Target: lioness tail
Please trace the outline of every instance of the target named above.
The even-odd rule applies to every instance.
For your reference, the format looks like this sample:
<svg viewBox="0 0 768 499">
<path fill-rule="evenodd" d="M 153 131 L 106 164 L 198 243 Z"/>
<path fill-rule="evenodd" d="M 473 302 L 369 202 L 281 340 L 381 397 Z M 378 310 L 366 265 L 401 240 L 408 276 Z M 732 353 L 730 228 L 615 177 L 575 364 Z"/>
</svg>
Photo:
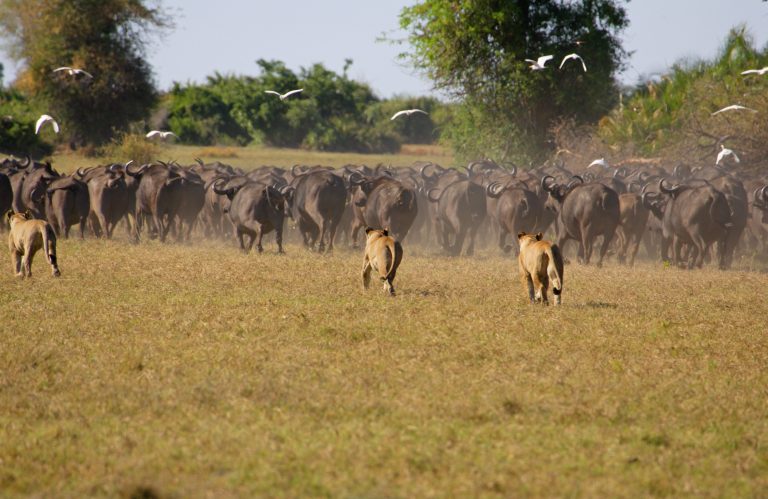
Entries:
<svg viewBox="0 0 768 499">
<path fill-rule="evenodd" d="M 552 283 L 553 289 L 553 295 L 561 295 L 563 287 L 563 260 L 558 246 L 553 244 L 551 247 L 547 248 L 546 253 L 549 259 L 547 269 L 547 273 Z"/>
</svg>

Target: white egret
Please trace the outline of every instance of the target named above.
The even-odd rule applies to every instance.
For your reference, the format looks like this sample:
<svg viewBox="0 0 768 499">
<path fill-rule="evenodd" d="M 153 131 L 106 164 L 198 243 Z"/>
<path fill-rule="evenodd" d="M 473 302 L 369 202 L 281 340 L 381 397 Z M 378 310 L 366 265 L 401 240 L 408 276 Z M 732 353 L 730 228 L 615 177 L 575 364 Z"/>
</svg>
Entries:
<svg viewBox="0 0 768 499">
<path fill-rule="evenodd" d="M 530 69 L 535 71 L 537 70 L 541 70 L 545 69 L 546 62 L 550 61 L 554 57 L 551 55 L 547 55 L 545 56 L 540 56 L 537 60 L 525 59 L 525 61 L 531 64 Z"/>
<path fill-rule="evenodd" d="M 53 128 L 54 132 L 58 134 L 60 130 L 58 123 L 50 115 L 44 114 L 36 121 L 35 133 L 38 134 L 42 126 L 46 123 L 50 122 Z"/>
<path fill-rule="evenodd" d="M 289 91 L 284 94 L 280 94 L 280 93 L 276 91 L 270 90 L 265 91 L 265 93 L 273 94 L 279 96 L 280 100 L 282 101 L 284 100 L 291 95 L 298 93 L 303 91 L 303 87 L 302 89 L 298 89 Z"/>
<path fill-rule="evenodd" d="M 581 62 L 584 72 L 588 72 L 585 64 L 583 60 L 579 55 L 575 53 L 572 53 L 567 55 L 563 58 L 559 67 L 561 69 L 566 61 L 571 60 L 578 60 Z"/>
<path fill-rule="evenodd" d="M 408 116 L 415 113 L 422 113 L 426 115 L 428 115 L 428 113 L 422 110 L 418 109 L 410 109 L 408 110 L 403 110 L 399 111 L 392 116 L 390 120 L 393 120 L 397 118 L 402 115 L 404 115 Z"/>
</svg>

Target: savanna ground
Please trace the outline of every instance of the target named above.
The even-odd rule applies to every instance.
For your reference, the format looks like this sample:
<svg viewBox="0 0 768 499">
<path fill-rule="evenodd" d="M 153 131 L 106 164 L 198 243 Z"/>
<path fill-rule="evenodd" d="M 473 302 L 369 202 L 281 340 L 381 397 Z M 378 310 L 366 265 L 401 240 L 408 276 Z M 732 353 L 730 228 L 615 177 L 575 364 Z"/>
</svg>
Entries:
<svg viewBox="0 0 768 499">
<path fill-rule="evenodd" d="M 610 261 L 603 269 L 567 264 L 562 308 L 527 305 L 514 260 L 488 248 L 473 258 L 445 258 L 430 249 L 406 245 L 394 298 L 385 297 L 378 285 L 364 293 L 360 281 L 361 253 L 341 248 L 324 257 L 290 243 L 281 257 L 269 235 L 263 254 L 242 255 L 232 242 L 196 241 L 193 246 L 147 242 L 130 246 L 120 230 L 116 241 L 59 241 L 60 279 L 55 279 L 39 254 L 30 281 L 12 277 L 9 260 L 0 267 L 0 495 L 57 497 L 155 495 L 165 497 L 333 496 L 379 497 L 470 496 L 768 496 L 768 301 L 764 299 L 768 276 L 742 260 L 734 271 L 685 271 L 646 261 L 629 270 Z"/>
</svg>

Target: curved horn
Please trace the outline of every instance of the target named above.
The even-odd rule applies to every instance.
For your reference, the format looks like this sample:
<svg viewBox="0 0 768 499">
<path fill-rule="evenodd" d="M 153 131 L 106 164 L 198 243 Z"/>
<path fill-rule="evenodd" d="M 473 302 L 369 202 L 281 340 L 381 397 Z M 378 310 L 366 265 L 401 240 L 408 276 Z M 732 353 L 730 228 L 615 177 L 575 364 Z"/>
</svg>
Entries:
<svg viewBox="0 0 768 499">
<path fill-rule="evenodd" d="M 426 196 L 429 201 L 433 202 L 437 202 L 440 200 L 443 191 L 440 189 L 435 187 L 430 189 L 426 191 Z M 437 191 L 438 192 L 436 195 L 432 195 Z"/>
<path fill-rule="evenodd" d="M 584 180 L 581 176 L 575 175 L 573 177 L 572 175 L 572 180 L 567 184 L 567 188 L 570 189 L 575 186 L 576 181 L 577 182 L 581 184 L 585 183 L 584 182 Z"/>
<path fill-rule="evenodd" d="M 301 171 L 297 172 L 297 169 L 301 168 L 298 164 L 294 164 L 291 170 L 291 174 L 295 177 L 297 177 L 303 174 L 304 172 Z"/>
<path fill-rule="evenodd" d="M 225 179 L 218 179 L 217 181 L 213 182 L 212 187 L 213 191 L 217 194 L 222 195 L 228 195 L 235 190 L 232 188 L 227 189 L 223 189 L 220 187 L 221 183 L 220 181 Z"/>
<path fill-rule="evenodd" d="M 644 207 L 649 208 L 651 207 L 652 203 L 653 200 L 658 199 L 659 195 L 659 193 L 653 192 L 645 192 L 647 193 L 643 193 L 641 197 L 641 201 Z"/>
<path fill-rule="evenodd" d="M 556 185 L 555 179 L 553 176 L 549 175 L 545 175 L 541 180 L 541 186 L 544 191 L 548 192 L 552 192 L 554 188 Z M 551 184 L 547 181 L 552 180 Z"/>
<path fill-rule="evenodd" d="M 498 198 L 503 192 L 506 188 L 500 182 L 496 181 L 490 183 L 486 188 L 486 193 L 488 197 L 494 198 Z"/>
<path fill-rule="evenodd" d="M 511 168 L 509 171 L 509 175 L 513 176 L 511 177 L 516 177 L 518 170 L 517 166 L 514 164 L 512 164 Z"/>
<path fill-rule="evenodd" d="M 625 167 L 619 167 L 614 171 L 613 178 L 625 178 L 627 173 L 627 171 Z"/>
<path fill-rule="evenodd" d="M 206 191 L 211 188 L 214 184 L 220 180 L 224 180 L 226 181 L 230 180 L 231 177 L 227 175 L 217 175 L 214 177 L 208 182 L 204 185 L 204 190 Z"/>
<path fill-rule="evenodd" d="M 195 157 L 197 158 L 194 158 L 194 161 L 198 163 L 200 166 L 204 166 L 204 162 L 199 158 Z"/>
<path fill-rule="evenodd" d="M 650 173 L 643 171 L 638 174 L 638 179 L 643 183 L 651 176 Z"/>
<path fill-rule="evenodd" d="M 434 172 L 430 175 L 427 175 L 426 172 L 427 168 L 436 166 L 432 162 L 425 164 L 420 170 L 420 176 L 425 180 L 429 180 L 434 178 L 437 174 L 438 173 Z"/>
<path fill-rule="evenodd" d="M 122 173 L 118 170 L 117 169 L 122 165 L 116 164 L 118 163 L 114 163 L 110 165 L 107 170 L 111 173 Z"/>
<path fill-rule="evenodd" d="M 360 185 L 366 181 L 365 177 L 360 172 L 354 171 L 356 172 L 351 173 L 348 178 L 348 181 L 350 185 L 356 186 Z"/>
<path fill-rule="evenodd" d="M 23 168 L 27 168 L 31 163 L 31 159 L 29 155 L 25 155 L 25 162 L 23 163 L 20 162 L 18 163 L 19 167 Z"/>
<path fill-rule="evenodd" d="M 665 184 L 666 179 L 662 178 L 659 182 L 659 191 L 666 194 L 673 194 L 677 193 L 680 189 L 680 185 L 675 185 L 670 188 L 666 187 Z"/>
<path fill-rule="evenodd" d="M 760 191 L 760 196 L 764 201 L 768 203 L 768 185 L 765 185 Z"/>
</svg>

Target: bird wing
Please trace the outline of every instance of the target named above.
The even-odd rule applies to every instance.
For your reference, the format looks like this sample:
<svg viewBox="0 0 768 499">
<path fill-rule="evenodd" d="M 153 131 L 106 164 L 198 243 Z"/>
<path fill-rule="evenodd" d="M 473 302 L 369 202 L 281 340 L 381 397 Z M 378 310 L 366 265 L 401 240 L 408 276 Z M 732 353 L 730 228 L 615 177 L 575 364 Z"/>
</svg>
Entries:
<svg viewBox="0 0 768 499">
<path fill-rule="evenodd" d="M 81 69 L 76 70 L 77 73 L 83 74 L 90 78 L 93 78 L 93 75 L 86 71 Z"/>
<path fill-rule="evenodd" d="M 544 66 L 546 62 L 547 62 L 552 59 L 553 59 L 554 56 L 552 55 L 547 55 L 545 56 L 540 56 L 537 61 L 539 65 Z"/>
<path fill-rule="evenodd" d="M 177 135 L 170 131 L 165 131 L 167 132 L 162 132 L 162 137 L 165 138 L 169 136 L 177 137 Z"/>
<path fill-rule="evenodd" d="M 584 72 L 587 72 L 587 68 L 585 63 L 583 59 L 579 56 L 578 58 L 580 61 L 582 65 Z"/>
<path fill-rule="evenodd" d="M 146 138 L 152 138 L 156 136 L 161 135 L 161 132 L 156 130 L 153 130 L 146 134 Z"/>
<path fill-rule="evenodd" d="M 559 67 L 561 70 L 565 62 L 571 59 L 578 57 L 575 53 L 574 53 L 564 56 Z"/>
<path fill-rule="evenodd" d="M 742 75 L 755 74 L 760 74 L 760 71 L 762 70 L 753 69 L 752 70 L 748 70 L 741 72 Z"/>
<path fill-rule="evenodd" d="M 738 157 L 735 152 L 731 151 L 732 156 L 733 154 L 734 160 L 737 162 L 735 163 L 740 163 L 740 161 Z"/>
<path fill-rule="evenodd" d="M 726 149 L 723 149 L 718 153 L 716 161 L 716 165 L 719 165 L 723 158 L 726 154 Z"/>
<path fill-rule="evenodd" d="M 270 90 L 268 90 L 264 93 L 272 94 L 280 96 L 282 95 L 278 92 Z"/>
<path fill-rule="evenodd" d="M 391 120 L 393 120 L 402 115 L 407 114 L 408 114 L 408 110 L 401 110 L 394 114 L 391 118 Z"/>
<path fill-rule="evenodd" d="M 417 109 L 415 108 L 410 110 L 410 113 L 424 113 L 422 114 L 428 115 L 428 113 L 427 112 L 420 109 Z"/>
<path fill-rule="evenodd" d="M 54 131 L 54 132 L 58 134 L 60 130 L 60 128 L 58 124 L 55 120 L 51 118 L 50 120 L 52 124 Z"/>
<path fill-rule="evenodd" d="M 40 116 L 36 123 L 35 132 L 37 135 L 41 127 L 47 120 L 51 119 L 51 117 L 45 114 Z"/>
<path fill-rule="evenodd" d="M 60 67 L 55 69 L 54 68 L 53 72 L 66 71 L 73 69 L 69 67 Z"/>
<path fill-rule="evenodd" d="M 297 93 L 301 92 L 303 91 L 303 87 L 302 89 L 298 89 L 290 91 L 282 95 L 281 98 L 286 98 L 291 95 Z"/>
<path fill-rule="evenodd" d="M 596 165 L 602 166 L 606 166 L 606 162 L 605 162 L 604 158 L 600 158 L 593 161 L 588 167 L 588 168 Z"/>
<path fill-rule="evenodd" d="M 526 62 L 533 64 L 538 64 L 537 61 L 529 59 L 525 59 L 525 63 Z"/>
</svg>

